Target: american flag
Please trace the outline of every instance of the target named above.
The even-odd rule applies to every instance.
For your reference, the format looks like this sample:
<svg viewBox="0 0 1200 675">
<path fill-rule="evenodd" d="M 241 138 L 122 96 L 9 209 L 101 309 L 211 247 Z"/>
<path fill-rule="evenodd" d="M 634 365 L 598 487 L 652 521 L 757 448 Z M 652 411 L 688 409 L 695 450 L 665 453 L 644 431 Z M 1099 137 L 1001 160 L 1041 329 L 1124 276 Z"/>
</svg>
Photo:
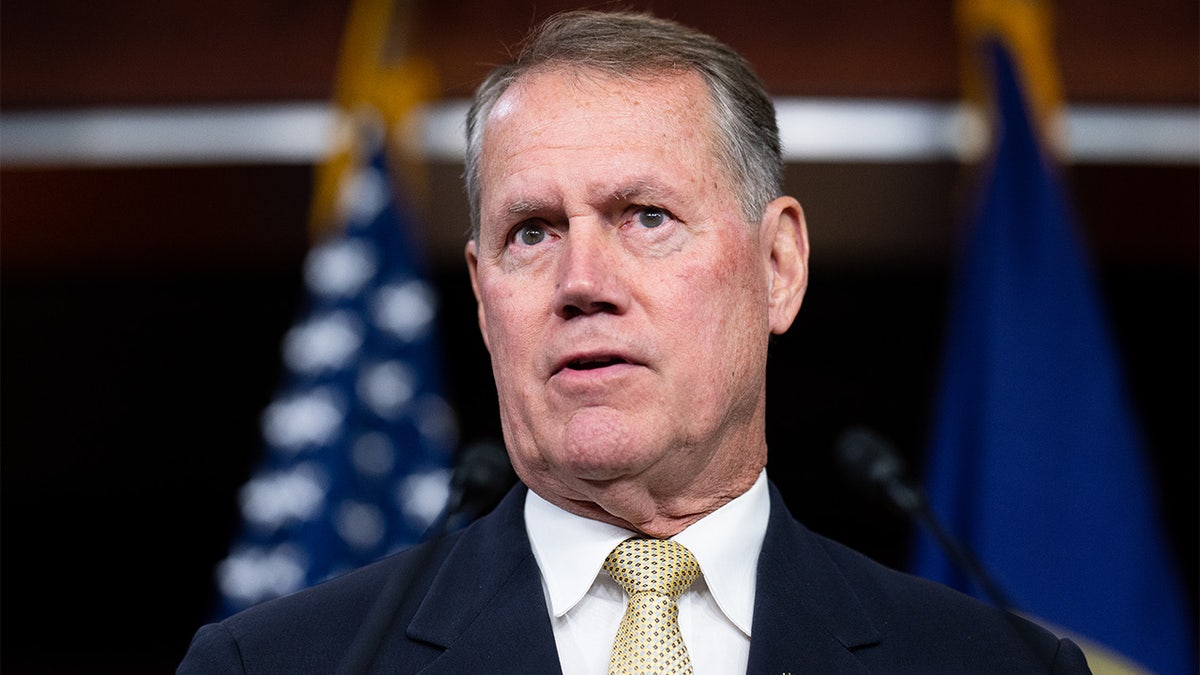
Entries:
<svg viewBox="0 0 1200 675">
<path fill-rule="evenodd" d="M 333 577 L 417 542 L 440 513 L 448 493 L 451 461 L 458 434 L 456 418 L 441 392 L 435 323 L 437 306 L 435 289 L 423 278 L 421 259 L 412 236 L 413 225 L 399 200 L 386 163 L 384 134 L 363 133 L 355 168 L 345 172 L 337 190 L 337 215 L 343 226 L 309 251 L 304 270 L 306 296 L 299 318 L 283 339 L 284 382 L 261 418 L 264 453 L 259 469 L 240 490 L 241 531 L 226 558 L 218 565 L 219 614 L 223 617 L 267 599 L 282 596 Z"/>
</svg>

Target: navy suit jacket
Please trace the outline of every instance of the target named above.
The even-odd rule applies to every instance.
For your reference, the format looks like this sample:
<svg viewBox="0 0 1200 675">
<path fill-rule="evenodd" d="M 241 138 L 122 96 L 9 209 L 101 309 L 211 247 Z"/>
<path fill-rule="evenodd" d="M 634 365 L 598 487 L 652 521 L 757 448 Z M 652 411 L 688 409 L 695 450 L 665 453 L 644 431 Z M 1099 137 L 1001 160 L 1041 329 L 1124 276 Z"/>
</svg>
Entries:
<svg viewBox="0 0 1200 675">
<path fill-rule="evenodd" d="M 523 523 L 524 486 L 517 485 L 493 512 L 457 533 L 401 553 L 309 589 L 255 606 L 219 623 L 203 626 L 197 633 L 177 673 L 335 673 L 363 621 L 389 580 L 401 581 L 408 590 L 378 648 L 372 672 L 410 674 L 467 673 L 561 673 L 538 570 Z M 1037 626 L 945 587 L 891 570 L 852 550 L 813 533 L 793 519 L 773 484 L 770 489 L 770 520 L 759 562 L 748 673 L 780 675 L 790 673 L 1089 673 L 1081 651 L 1070 640 L 1060 640 Z"/>
</svg>

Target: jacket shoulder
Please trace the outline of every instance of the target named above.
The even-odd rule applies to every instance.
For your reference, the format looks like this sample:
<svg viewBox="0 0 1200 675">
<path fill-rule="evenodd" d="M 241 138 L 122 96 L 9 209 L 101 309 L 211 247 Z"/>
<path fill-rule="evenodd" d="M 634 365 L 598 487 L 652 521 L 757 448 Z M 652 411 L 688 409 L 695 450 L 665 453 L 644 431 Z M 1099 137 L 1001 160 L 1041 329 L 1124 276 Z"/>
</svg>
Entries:
<svg viewBox="0 0 1200 675">
<path fill-rule="evenodd" d="M 1087 662 L 1080 648 L 1069 639 L 1062 639 L 1027 618 L 984 602 L 942 584 L 888 567 L 846 546 L 814 534 L 829 557 L 843 573 L 861 605 L 871 613 L 883 636 L 878 645 L 860 650 L 859 657 L 863 662 L 876 664 L 872 672 L 895 672 L 889 664 L 908 662 L 912 666 L 908 672 L 1039 673 L 1090 673 Z"/>
<path fill-rule="evenodd" d="M 425 573 L 419 561 L 435 557 L 427 547 L 445 548 L 449 542 L 431 542 L 396 554 L 298 592 L 258 604 L 219 622 L 200 627 L 176 673 L 325 672 L 334 672 L 355 638 L 362 622 L 388 584 L 401 584 L 419 596 Z"/>
</svg>

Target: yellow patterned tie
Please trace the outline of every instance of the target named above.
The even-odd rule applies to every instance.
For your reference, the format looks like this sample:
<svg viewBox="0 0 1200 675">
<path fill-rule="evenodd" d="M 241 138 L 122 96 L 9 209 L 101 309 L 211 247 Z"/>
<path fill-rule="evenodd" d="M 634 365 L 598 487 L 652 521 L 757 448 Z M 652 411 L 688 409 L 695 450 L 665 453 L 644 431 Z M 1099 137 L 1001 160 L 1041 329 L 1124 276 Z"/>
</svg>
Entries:
<svg viewBox="0 0 1200 675">
<path fill-rule="evenodd" d="M 610 658 L 608 675 L 638 675 L 646 673 L 692 675 L 691 663 L 679 629 L 677 599 L 698 576 L 700 569 L 693 555 L 683 546 L 673 541 L 650 539 L 629 539 L 618 545 L 606 558 L 603 568 L 629 595 L 629 601 L 615 638 Z"/>
</svg>

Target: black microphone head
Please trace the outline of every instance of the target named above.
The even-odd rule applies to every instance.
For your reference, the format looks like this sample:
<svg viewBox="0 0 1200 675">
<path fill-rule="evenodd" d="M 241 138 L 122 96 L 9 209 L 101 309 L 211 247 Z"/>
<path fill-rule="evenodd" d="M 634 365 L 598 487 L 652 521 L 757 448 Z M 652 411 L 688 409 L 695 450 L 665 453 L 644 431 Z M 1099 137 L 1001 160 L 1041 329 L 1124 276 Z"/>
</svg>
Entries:
<svg viewBox="0 0 1200 675">
<path fill-rule="evenodd" d="M 491 509 L 512 485 L 516 478 L 505 448 L 497 442 L 486 440 L 475 442 L 463 448 L 460 454 L 451 479 L 451 493 L 459 499 L 458 510 L 478 515 Z"/>
<path fill-rule="evenodd" d="M 873 490 L 882 484 L 899 478 L 903 473 L 903 465 L 890 443 L 874 432 L 864 427 L 853 427 L 843 432 L 838 438 L 835 447 L 836 457 L 847 478 L 860 487 Z"/>
<path fill-rule="evenodd" d="M 835 456 L 846 478 L 858 488 L 873 497 L 882 497 L 902 511 L 909 512 L 921 505 L 923 498 L 919 491 L 906 483 L 904 462 L 890 443 L 874 432 L 864 427 L 852 427 L 838 437 L 835 448 Z"/>
</svg>

